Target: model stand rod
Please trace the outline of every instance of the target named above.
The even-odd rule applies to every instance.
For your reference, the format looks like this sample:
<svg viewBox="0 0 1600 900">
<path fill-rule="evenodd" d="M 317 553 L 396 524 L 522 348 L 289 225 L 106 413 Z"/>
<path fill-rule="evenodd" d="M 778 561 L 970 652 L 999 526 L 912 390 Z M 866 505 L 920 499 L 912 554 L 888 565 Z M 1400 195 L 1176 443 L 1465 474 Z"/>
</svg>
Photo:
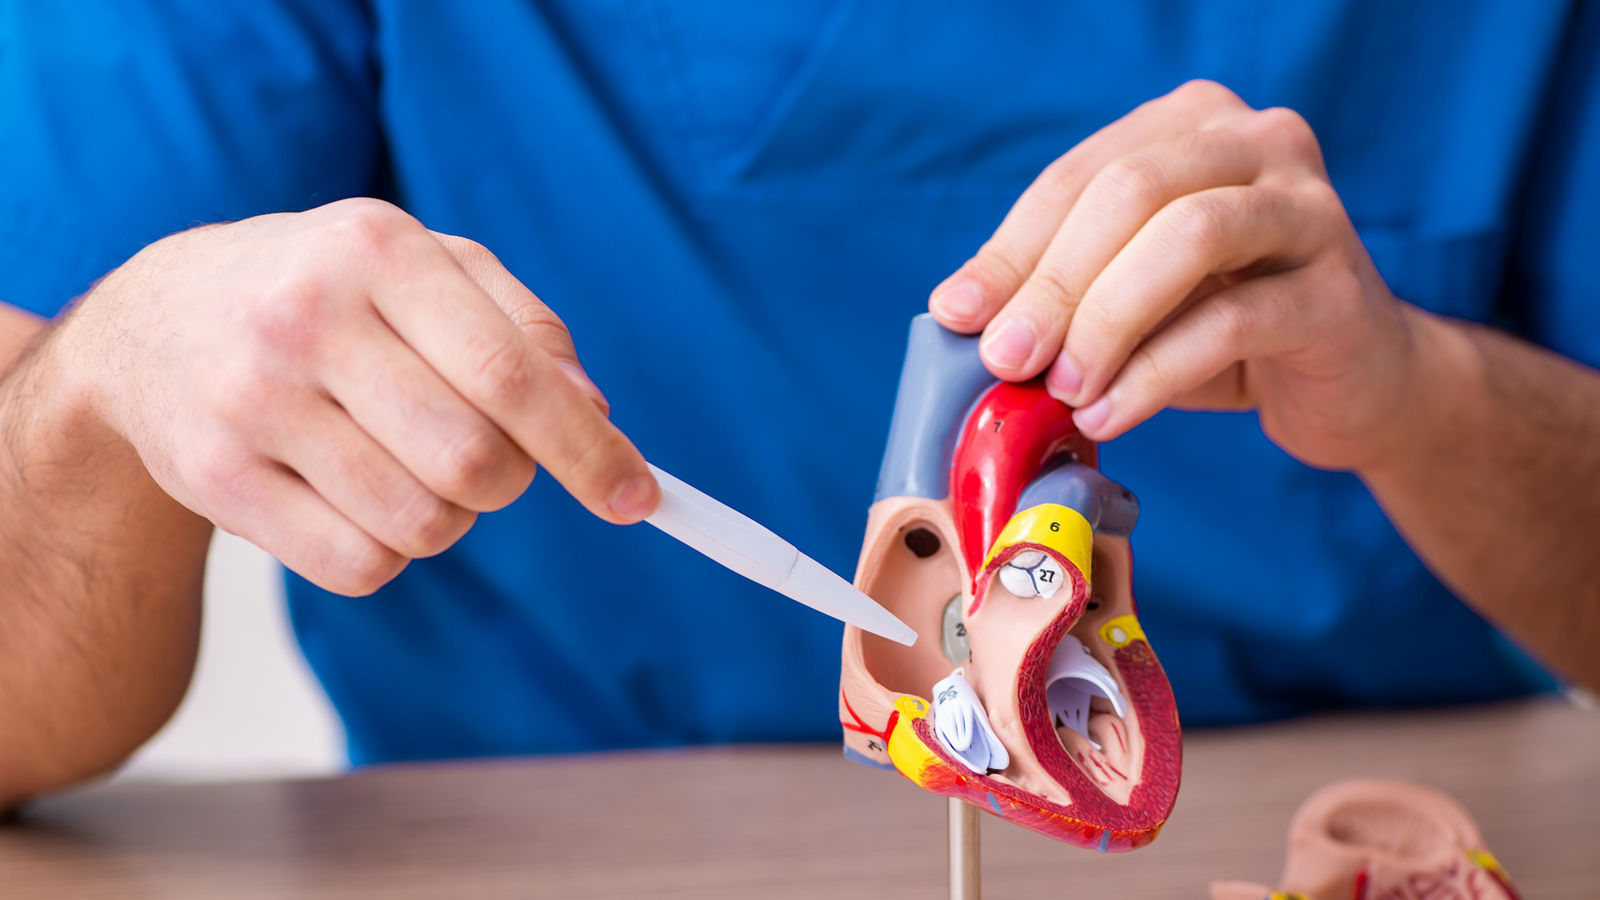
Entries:
<svg viewBox="0 0 1600 900">
<path fill-rule="evenodd" d="M 980 814 L 977 808 L 957 798 L 948 798 L 949 900 L 978 900 L 981 896 L 980 848 Z"/>
</svg>

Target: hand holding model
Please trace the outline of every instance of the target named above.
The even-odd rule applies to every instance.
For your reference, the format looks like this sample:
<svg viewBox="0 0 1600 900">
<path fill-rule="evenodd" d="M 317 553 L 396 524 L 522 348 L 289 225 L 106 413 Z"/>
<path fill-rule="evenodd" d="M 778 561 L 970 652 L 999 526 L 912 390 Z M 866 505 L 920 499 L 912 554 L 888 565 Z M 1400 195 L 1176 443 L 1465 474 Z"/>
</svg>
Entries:
<svg viewBox="0 0 1600 900">
<path fill-rule="evenodd" d="M 1197 80 L 1138 108 L 1073 148 L 1044 170 L 977 254 L 931 293 L 931 312 L 952 331 L 982 334 L 979 353 L 994 376 L 1017 382 L 1043 373 L 1050 393 L 1071 407 L 1084 436 L 1110 441 L 1166 407 L 1256 411 L 1266 436 L 1303 463 L 1357 473 L 1413 548 L 1444 583 L 1562 674 L 1591 685 L 1600 683 L 1600 666 L 1590 648 L 1600 631 L 1600 563 L 1590 549 L 1600 493 L 1565 487 L 1600 483 L 1592 441 L 1600 426 L 1600 376 L 1581 365 L 1487 328 L 1434 315 L 1395 298 L 1373 265 L 1328 178 L 1316 138 L 1304 118 L 1286 109 L 1254 110 L 1221 85 Z"/>
<path fill-rule="evenodd" d="M 982 330 L 981 355 L 995 376 L 1018 381 L 1046 371 L 1050 392 L 1072 407 L 1079 427 L 1094 440 L 1111 440 L 1167 406 L 1213 409 L 1258 409 L 1265 432 L 1289 453 L 1316 466 L 1351 469 L 1377 461 L 1396 440 L 1396 416 L 1416 388 L 1420 312 L 1395 300 L 1374 268 L 1327 176 L 1316 138 L 1303 118 L 1287 109 L 1253 110 L 1228 89 L 1211 82 L 1193 82 L 1142 106 L 1092 136 L 1046 168 L 975 257 L 932 293 L 931 309 L 943 325 L 965 333 Z"/>
</svg>

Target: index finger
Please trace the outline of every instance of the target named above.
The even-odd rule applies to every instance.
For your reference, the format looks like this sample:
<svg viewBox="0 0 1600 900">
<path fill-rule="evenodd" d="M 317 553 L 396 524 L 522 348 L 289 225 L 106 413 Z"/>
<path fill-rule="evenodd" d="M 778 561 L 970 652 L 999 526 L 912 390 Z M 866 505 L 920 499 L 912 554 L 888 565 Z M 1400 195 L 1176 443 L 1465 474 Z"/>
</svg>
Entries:
<svg viewBox="0 0 1600 900">
<path fill-rule="evenodd" d="M 609 414 L 609 403 L 582 366 L 566 326 L 554 312 L 504 266 L 495 254 L 479 243 L 463 237 L 430 231 L 430 235 L 441 243 L 463 269 L 491 298 L 517 328 L 526 334 L 561 366 L 564 372 L 586 391 L 605 413 Z"/>
<path fill-rule="evenodd" d="M 451 253 L 427 232 L 420 229 L 403 238 L 404 248 L 393 255 L 401 271 L 374 282 L 372 302 L 390 327 L 473 406 L 477 407 L 594 514 L 613 522 L 630 523 L 649 515 L 659 503 L 659 489 L 641 454 L 549 352 L 517 327 L 489 295 L 461 267 Z"/>
<path fill-rule="evenodd" d="M 1192 81 L 1159 98 L 1143 104 L 1099 130 L 1049 165 L 1018 199 L 994 233 L 974 257 L 932 291 L 929 308 L 940 323 L 957 332 L 972 333 L 982 330 L 1028 279 L 1087 184 L 1113 160 L 1150 145 L 1165 142 L 1245 106 L 1230 90 L 1213 82 Z"/>
</svg>

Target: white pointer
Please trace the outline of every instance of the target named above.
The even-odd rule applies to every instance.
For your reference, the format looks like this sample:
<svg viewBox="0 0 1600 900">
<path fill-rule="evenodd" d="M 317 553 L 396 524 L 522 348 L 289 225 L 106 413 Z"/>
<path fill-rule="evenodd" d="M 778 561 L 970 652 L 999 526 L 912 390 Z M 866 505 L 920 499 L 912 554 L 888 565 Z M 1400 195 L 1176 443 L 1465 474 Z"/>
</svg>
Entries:
<svg viewBox="0 0 1600 900">
<path fill-rule="evenodd" d="M 916 642 L 916 632 L 868 596 L 761 525 L 657 467 L 649 465 L 663 492 L 660 508 L 645 521 L 734 572 L 827 615 L 887 639 L 909 646 Z"/>
</svg>

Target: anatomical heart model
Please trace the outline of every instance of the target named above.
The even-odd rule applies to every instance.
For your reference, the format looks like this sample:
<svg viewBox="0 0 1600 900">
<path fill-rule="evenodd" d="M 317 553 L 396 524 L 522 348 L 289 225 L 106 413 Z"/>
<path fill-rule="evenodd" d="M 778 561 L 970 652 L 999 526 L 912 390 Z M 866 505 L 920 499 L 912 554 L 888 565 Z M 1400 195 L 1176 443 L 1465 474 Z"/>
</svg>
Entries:
<svg viewBox="0 0 1600 900">
<path fill-rule="evenodd" d="M 910 649 L 847 626 L 843 643 L 840 709 L 846 757 L 871 766 L 896 769 L 923 789 L 964 800 L 1052 838 L 1103 851 L 1133 850 L 1152 841 L 1175 803 L 1181 768 L 1181 732 L 1170 686 L 1138 621 L 1132 593 L 1129 537 L 1139 510 L 1133 495 L 1098 473 L 1095 445 L 1077 433 L 1068 408 L 1047 394 L 1040 380 L 1019 384 L 996 382 L 979 361 L 976 338 L 953 335 L 924 314 L 914 320 L 876 498 L 869 514 L 855 585 L 916 629 L 921 639 Z"/>
</svg>

